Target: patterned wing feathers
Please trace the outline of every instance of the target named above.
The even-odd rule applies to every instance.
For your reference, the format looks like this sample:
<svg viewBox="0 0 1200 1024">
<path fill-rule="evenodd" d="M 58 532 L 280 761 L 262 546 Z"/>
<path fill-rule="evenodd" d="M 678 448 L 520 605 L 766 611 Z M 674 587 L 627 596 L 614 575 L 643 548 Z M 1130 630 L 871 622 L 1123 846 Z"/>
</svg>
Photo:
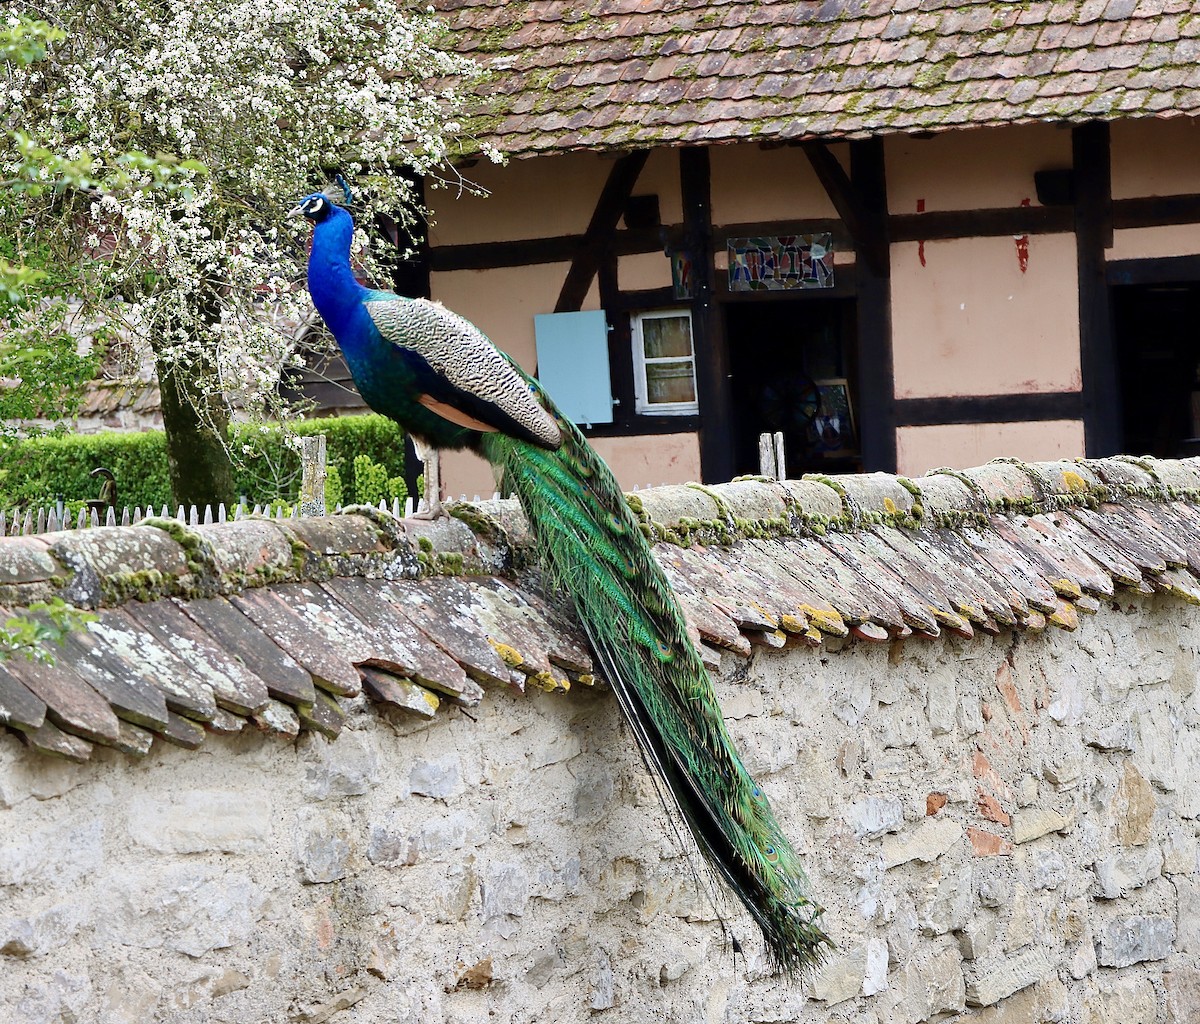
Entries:
<svg viewBox="0 0 1200 1024">
<path fill-rule="evenodd" d="M 462 317 L 433 302 L 396 297 L 368 301 L 365 307 L 383 338 L 418 354 L 449 387 L 445 392 L 431 395 L 431 401 L 446 407 L 469 404 L 469 408 L 458 409 L 457 419 L 439 410 L 439 414 L 461 425 L 481 425 L 493 430 L 515 433 L 544 448 L 556 448 L 561 442 L 560 428 L 535 397 L 525 379 L 475 326 Z M 461 403 L 462 396 L 469 396 L 476 401 Z"/>
</svg>

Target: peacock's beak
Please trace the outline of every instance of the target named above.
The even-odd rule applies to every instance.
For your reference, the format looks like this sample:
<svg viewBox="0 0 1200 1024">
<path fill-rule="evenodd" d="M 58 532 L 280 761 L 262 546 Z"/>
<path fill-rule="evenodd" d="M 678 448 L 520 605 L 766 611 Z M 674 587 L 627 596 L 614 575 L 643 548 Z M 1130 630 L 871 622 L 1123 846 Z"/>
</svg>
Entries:
<svg viewBox="0 0 1200 1024">
<path fill-rule="evenodd" d="M 301 205 L 298 205 L 289 210 L 286 216 L 289 218 L 305 215 Z"/>
</svg>

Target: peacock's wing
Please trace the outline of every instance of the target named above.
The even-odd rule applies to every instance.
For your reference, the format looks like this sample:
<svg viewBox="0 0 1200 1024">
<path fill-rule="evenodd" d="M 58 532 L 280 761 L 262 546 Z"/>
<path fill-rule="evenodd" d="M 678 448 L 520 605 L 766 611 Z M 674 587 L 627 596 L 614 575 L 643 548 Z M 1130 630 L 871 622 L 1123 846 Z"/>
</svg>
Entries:
<svg viewBox="0 0 1200 1024">
<path fill-rule="evenodd" d="M 368 300 L 364 305 L 382 338 L 417 355 L 432 371 L 419 375 L 423 404 L 449 421 L 475 430 L 500 432 L 551 450 L 562 442 L 559 427 L 530 390 L 524 378 L 472 323 L 438 304 L 426 300 L 389 296 Z"/>
</svg>

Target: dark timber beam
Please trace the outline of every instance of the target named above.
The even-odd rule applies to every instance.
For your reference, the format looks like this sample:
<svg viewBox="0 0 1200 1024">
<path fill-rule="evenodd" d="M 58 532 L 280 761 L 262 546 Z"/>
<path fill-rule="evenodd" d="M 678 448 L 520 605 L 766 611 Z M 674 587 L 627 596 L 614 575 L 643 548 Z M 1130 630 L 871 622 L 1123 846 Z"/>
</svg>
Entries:
<svg viewBox="0 0 1200 1024">
<path fill-rule="evenodd" d="M 691 303 L 692 325 L 699 409 L 701 414 L 700 443 L 702 481 L 706 483 L 727 482 L 733 475 L 732 404 L 728 350 L 724 336 L 724 327 L 713 297 L 715 279 L 709 150 L 703 147 L 684 147 L 679 150 L 685 250 L 692 259 L 693 297 Z"/>
<path fill-rule="evenodd" d="M 878 138 L 850 142 L 851 180 L 854 193 L 860 198 L 867 236 L 877 239 L 874 261 L 857 259 L 857 322 L 858 326 L 857 373 L 861 453 L 864 471 L 895 472 L 897 460 L 891 313 L 890 250 L 887 229 L 888 211 L 883 141 Z"/>
<path fill-rule="evenodd" d="M 958 424 L 982 424 L 1033 421 L 1074 420 L 1081 418 L 1083 406 L 1081 392 L 1068 392 L 1009 394 L 976 396 L 898 399 L 896 403 L 897 424 L 903 426 L 916 426 Z"/>
<path fill-rule="evenodd" d="M 886 232 L 881 229 L 880 219 L 868 205 L 833 153 L 821 142 L 804 142 L 802 148 L 836 210 L 853 240 L 856 257 L 864 259 L 875 273 L 886 273 L 888 261 L 886 252 Z M 886 223 L 886 208 L 882 218 Z"/>
<path fill-rule="evenodd" d="M 1074 229 L 1074 207 L 1031 206 L 966 210 L 933 211 L 919 214 L 891 214 L 888 218 L 888 236 L 891 242 L 1073 233 Z M 429 251 L 430 269 L 435 272 L 497 269 L 574 261 L 587 247 L 584 234 L 503 241 L 441 245 Z M 1112 202 L 1114 228 L 1121 229 L 1200 223 L 1200 193 L 1168 196 L 1119 199 Z M 832 232 L 837 248 L 855 244 L 844 220 L 833 217 L 717 225 L 715 233 L 731 237 Z M 626 229 L 614 231 L 609 244 L 616 256 L 662 252 L 663 229 Z M 680 225 L 666 226 L 667 235 L 681 237 Z"/>
<path fill-rule="evenodd" d="M 572 312 L 580 309 L 614 236 L 626 204 L 649 155 L 649 150 L 639 150 L 618 159 L 612 167 L 580 246 L 573 259 L 555 306 L 555 312 Z"/>
<path fill-rule="evenodd" d="M 1083 415 L 1086 455 L 1095 458 L 1118 454 L 1123 444 L 1121 401 L 1111 305 L 1106 273 L 1106 249 L 1113 244 L 1113 214 L 1109 124 L 1102 122 L 1090 122 L 1072 128 L 1072 145 L 1075 188 L 1074 220 L 1077 259 L 1080 357 L 1083 399 Z"/>
</svg>

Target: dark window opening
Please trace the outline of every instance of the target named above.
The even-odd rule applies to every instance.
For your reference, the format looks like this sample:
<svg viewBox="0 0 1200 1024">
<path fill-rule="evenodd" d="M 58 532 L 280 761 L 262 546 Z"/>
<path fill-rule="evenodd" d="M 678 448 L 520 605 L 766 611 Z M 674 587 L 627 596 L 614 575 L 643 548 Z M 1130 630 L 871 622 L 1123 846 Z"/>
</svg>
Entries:
<svg viewBox="0 0 1200 1024">
<path fill-rule="evenodd" d="M 860 469 L 858 407 L 855 385 L 854 342 L 856 335 L 855 304 L 853 299 L 746 301 L 726 304 L 726 326 L 734 422 L 730 424 L 735 474 L 759 473 L 759 436 L 764 433 L 783 432 L 788 478 L 796 478 L 808 472 L 852 472 Z"/>
<path fill-rule="evenodd" d="M 1112 296 L 1124 435 L 1122 451 L 1136 455 L 1146 454 L 1166 458 L 1186 457 L 1200 454 L 1200 281 L 1175 284 L 1153 284 L 1113 287 Z"/>
</svg>

